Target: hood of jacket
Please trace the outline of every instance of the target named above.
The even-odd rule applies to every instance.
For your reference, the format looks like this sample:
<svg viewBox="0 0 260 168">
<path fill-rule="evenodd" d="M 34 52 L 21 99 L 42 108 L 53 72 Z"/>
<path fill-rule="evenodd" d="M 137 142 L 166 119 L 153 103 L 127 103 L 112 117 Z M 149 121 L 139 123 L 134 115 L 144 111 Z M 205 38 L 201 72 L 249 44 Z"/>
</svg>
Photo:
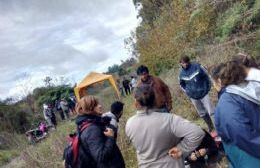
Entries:
<svg viewBox="0 0 260 168">
<path fill-rule="evenodd" d="M 247 81 L 247 82 L 237 85 L 229 85 L 226 89 L 227 92 L 230 93 L 238 95 L 246 99 L 259 105 L 260 105 L 260 82 L 256 81 Z"/>
</svg>

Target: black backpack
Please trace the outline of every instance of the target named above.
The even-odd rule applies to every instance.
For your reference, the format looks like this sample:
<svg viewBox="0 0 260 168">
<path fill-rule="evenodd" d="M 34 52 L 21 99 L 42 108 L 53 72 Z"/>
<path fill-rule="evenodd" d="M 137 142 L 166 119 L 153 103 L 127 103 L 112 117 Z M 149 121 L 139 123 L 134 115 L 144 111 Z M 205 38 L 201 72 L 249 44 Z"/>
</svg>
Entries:
<svg viewBox="0 0 260 168">
<path fill-rule="evenodd" d="M 83 122 L 80 127 L 78 132 L 74 133 L 69 135 L 68 139 L 69 143 L 69 145 L 64 149 L 63 158 L 65 162 L 65 168 L 76 168 L 78 164 L 79 155 L 80 139 L 80 134 L 87 128 L 92 124 L 89 122 Z M 83 151 L 86 152 L 86 150 Z M 84 148 L 83 145 L 82 147 Z"/>
</svg>

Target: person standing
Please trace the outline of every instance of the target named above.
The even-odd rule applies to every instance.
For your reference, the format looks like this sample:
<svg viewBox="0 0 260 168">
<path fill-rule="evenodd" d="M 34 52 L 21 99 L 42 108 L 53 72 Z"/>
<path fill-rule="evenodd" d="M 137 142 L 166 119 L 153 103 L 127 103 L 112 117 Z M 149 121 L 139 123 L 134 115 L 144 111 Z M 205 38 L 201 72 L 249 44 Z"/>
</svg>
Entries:
<svg viewBox="0 0 260 168">
<path fill-rule="evenodd" d="M 122 82 L 126 95 L 129 95 L 131 93 L 130 86 L 130 81 L 124 77 L 123 80 L 123 82 Z"/>
<path fill-rule="evenodd" d="M 60 116 L 61 120 L 65 120 L 65 118 L 62 108 L 61 110 L 60 101 L 58 100 L 55 101 L 55 106 L 56 112 L 58 112 Z"/>
<path fill-rule="evenodd" d="M 56 117 L 50 104 L 43 104 L 43 113 L 44 117 L 48 124 L 48 126 L 55 128 L 56 128 L 57 123 L 56 121 Z"/>
<path fill-rule="evenodd" d="M 114 136 L 114 131 L 110 128 L 103 122 L 101 117 L 102 111 L 102 107 L 96 98 L 92 96 L 83 96 L 76 105 L 76 109 L 77 115 L 76 121 L 77 129 L 79 130 L 82 124 L 86 122 L 91 124 L 90 126 L 84 130 L 81 134 L 80 139 L 79 154 L 78 159 L 78 166 L 76 167 L 83 168 L 87 167 L 96 168 L 125 168 L 125 165 L 123 157 L 116 143 Z"/>
<path fill-rule="evenodd" d="M 60 102 L 60 106 L 64 114 L 66 119 L 69 119 L 70 118 L 69 114 L 70 110 L 69 112 L 68 102 L 64 99 L 66 98 L 62 98 Z"/>
<path fill-rule="evenodd" d="M 137 74 L 139 77 L 136 87 L 139 87 L 143 85 L 149 85 L 152 87 L 155 94 L 155 108 L 157 108 L 157 111 L 162 112 L 170 112 L 172 108 L 172 99 L 170 91 L 168 86 L 158 77 L 153 76 L 149 74 L 149 70 L 146 66 L 142 65 L 140 66 L 139 66 L 137 70 Z"/>
<path fill-rule="evenodd" d="M 139 168 L 184 168 L 184 158 L 191 152 L 197 148 L 201 142 L 204 136 L 204 133 L 202 129 L 194 124 L 176 115 L 168 113 L 164 113 L 158 112 L 156 108 L 154 108 L 155 104 L 155 93 L 153 90 L 153 88 L 148 85 L 143 85 L 136 88 L 134 93 L 135 103 L 137 110 L 136 114 L 127 121 L 125 130 L 127 136 L 132 143 L 135 148 L 137 153 L 138 165 Z"/>
<path fill-rule="evenodd" d="M 119 101 L 115 101 L 115 102 L 111 104 L 111 106 L 110 111 L 103 114 L 102 113 L 102 117 L 109 117 L 110 119 L 110 124 L 109 128 L 110 127 L 114 130 L 115 134 L 115 138 L 117 137 L 118 129 L 118 124 L 119 120 L 121 117 L 123 113 L 124 103 L 123 103 Z"/>
<path fill-rule="evenodd" d="M 248 80 L 244 65 L 235 61 L 231 61 L 224 64 L 220 64 L 213 68 L 211 72 L 211 75 L 215 83 L 216 88 L 219 93 L 219 100 L 216 107 L 215 114 L 215 123 L 218 134 L 222 139 L 225 151 L 232 168 L 260 168 L 260 98 L 259 100 L 260 94 L 260 81 L 256 79 Z"/>
<path fill-rule="evenodd" d="M 137 80 L 135 76 L 131 76 L 131 83 L 130 81 L 131 89 L 132 93 L 136 87 L 137 83 Z"/>
<path fill-rule="evenodd" d="M 119 88 L 120 94 L 120 95 L 124 97 L 125 96 L 123 86 L 121 79 L 117 79 L 117 87 Z"/>
<path fill-rule="evenodd" d="M 206 70 L 200 64 L 196 63 L 191 63 L 189 57 L 185 55 L 181 57 L 180 62 L 181 68 L 180 72 L 179 77 L 180 86 L 185 93 L 190 99 L 194 106 L 199 116 L 204 120 L 208 127 L 208 131 L 211 132 L 214 128 L 213 123 L 210 116 L 214 115 L 214 107 L 212 103 L 208 94 L 210 90 L 211 86 L 211 82 Z"/>
</svg>

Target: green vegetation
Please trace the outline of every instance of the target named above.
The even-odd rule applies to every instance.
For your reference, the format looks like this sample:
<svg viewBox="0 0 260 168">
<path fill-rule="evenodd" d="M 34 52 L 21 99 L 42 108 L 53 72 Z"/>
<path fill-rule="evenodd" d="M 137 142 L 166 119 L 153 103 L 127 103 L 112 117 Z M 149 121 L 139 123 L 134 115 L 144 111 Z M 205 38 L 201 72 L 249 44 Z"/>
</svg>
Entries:
<svg viewBox="0 0 260 168">
<path fill-rule="evenodd" d="M 133 58 L 130 58 L 124 61 L 121 60 L 121 64 L 120 65 L 116 64 L 112 65 L 113 66 L 108 67 L 108 71 L 105 73 L 109 74 L 112 74 L 120 76 L 129 75 L 131 71 L 131 67 L 133 67 L 136 63 L 136 59 L 132 57 Z M 129 41 L 130 37 L 129 39 L 126 39 L 125 41 L 126 47 L 131 41 L 131 40 Z"/>
<path fill-rule="evenodd" d="M 160 0 L 156 1 L 142 0 L 138 1 L 134 0 L 136 7 L 143 6 L 139 11 L 139 15 L 142 19 L 141 23 L 137 28 L 134 37 L 136 37 L 136 42 L 134 42 L 132 49 L 134 53 L 139 53 L 138 58 L 141 64 L 146 64 L 154 74 L 159 74 L 173 68 L 178 62 L 179 57 L 183 54 L 187 54 L 193 58 L 197 58 L 201 57 L 215 59 L 221 57 L 227 58 L 238 52 L 244 52 L 256 57 L 259 55 L 259 48 L 257 48 L 257 40 L 259 40 L 259 34 L 257 30 L 259 27 L 259 1 L 253 0 L 221 1 L 197 0 L 198 1 L 185 0 L 187 1 L 180 0 L 168 1 Z"/>
<path fill-rule="evenodd" d="M 18 156 L 19 155 L 18 151 L 14 150 L 0 150 L 0 165 L 3 165 L 11 161 L 11 159 Z"/>
<path fill-rule="evenodd" d="M 21 151 L 25 149 L 28 145 L 28 144 L 24 135 L 20 135 L 16 133 L 2 132 L 0 136 L 0 166 L 5 164 L 13 159 L 17 157 L 21 154 Z"/>
<path fill-rule="evenodd" d="M 45 87 L 37 88 L 33 90 L 32 94 L 27 95 L 26 97 L 19 101 L 15 103 L 9 102 L 0 102 L 0 122 L 2 123 L 0 126 L 0 133 L 5 131 L 10 132 L 24 133 L 26 131 L 31 128 L 34 128 L 39 122 L 39 121 L 43 119 L 42 112 L 42 104 L 45 103 L 49 103 L 54 104 L 56 99 L 64 98 L 68 98 L 70 94 L 73 94 L 73 90 L 71 87 L 67 86 L 53 86 L 51 87 Z"/>
<path fill-rule="evenodd" d="M 217 30 L 217 35 L 221 40 L 219 41 L 223 41 L 233 32 L 231 31 L 235 31 L 236 27 L 243 21 L 241 20 L 243 16 L 245 11 L 246 11 L 246 6 L 241 3 L 237 2 L 230 8 L 223 13 L 223 15 L 219 16 L 219 20 L 217 20 L 217 27 L 216 32 Z"/>
</svg>

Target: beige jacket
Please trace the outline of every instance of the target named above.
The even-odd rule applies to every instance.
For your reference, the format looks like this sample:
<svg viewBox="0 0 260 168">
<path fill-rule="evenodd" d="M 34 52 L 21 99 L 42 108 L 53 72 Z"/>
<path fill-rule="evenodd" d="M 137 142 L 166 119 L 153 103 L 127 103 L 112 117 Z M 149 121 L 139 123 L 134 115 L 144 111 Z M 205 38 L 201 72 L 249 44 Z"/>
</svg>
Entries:
<svg viewBox="0 0 260 168">
<path fill-rule="evenodd" d="M 137 153 L 138 162 L 139 168 L 184 168 L 184 159 L 174 159 L 168 155 L 169 149 L 176 146 L 180 148 L 183 152 L 184 156 L 194 150 L 199 145 L 201 141 L 204 136 L 204 133 L 202 129 L 194 124 L 178 116 L 168 113 L 164 113 L 154 112 L 151 110 L 147 112 L 141 111 L 137 111 L 137 114 L 132 117 L 127 121 L 126 128 L 126 134 L 132 143 L 135 148 Z"/>
</svg>

